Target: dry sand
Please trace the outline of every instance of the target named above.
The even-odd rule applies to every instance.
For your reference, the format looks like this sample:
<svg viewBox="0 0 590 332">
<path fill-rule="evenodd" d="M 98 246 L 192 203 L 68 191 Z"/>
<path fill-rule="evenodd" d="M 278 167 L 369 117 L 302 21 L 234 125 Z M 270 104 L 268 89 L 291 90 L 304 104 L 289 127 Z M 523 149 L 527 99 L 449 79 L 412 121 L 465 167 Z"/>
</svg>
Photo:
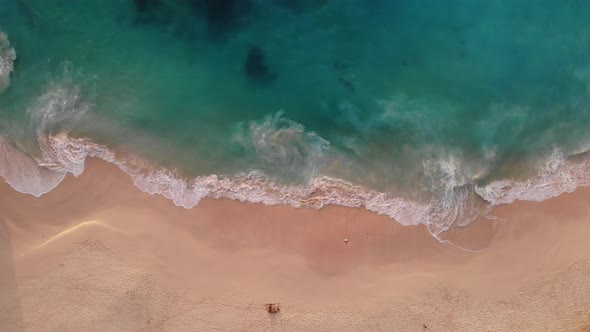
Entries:
<svg viewBox="0 0 590 332">
<path fill-rule="evenodd" d="M 92 159 L 81 178 L 70 177 L 55 190 L 39 199 L 15 192 L 5 182 L 0 182 L 0 331 L 382 331 L 589 331 L 590 315 L 590 189 L 582 189 L 542 203 L 520 202 L 493 210 L 499 221 L 482 221 L 449 235 L 450 240 L 473 249 L 490 248 L 474 254 L 434 240 L 422 226 L 404 227 L 390 219 L 363 210 L 330 206 L 320 210 L 298 209 L 282 206 L 271 207 L 223 200 L 206 200 L 191 211 L 177 207 L 163 197 L 142 193 L 134 187 L 129 177 L 112 165 Z M 265 303 L 280 303 L 281 313 L 270 314 L 265 311 Z"/>
</svg>

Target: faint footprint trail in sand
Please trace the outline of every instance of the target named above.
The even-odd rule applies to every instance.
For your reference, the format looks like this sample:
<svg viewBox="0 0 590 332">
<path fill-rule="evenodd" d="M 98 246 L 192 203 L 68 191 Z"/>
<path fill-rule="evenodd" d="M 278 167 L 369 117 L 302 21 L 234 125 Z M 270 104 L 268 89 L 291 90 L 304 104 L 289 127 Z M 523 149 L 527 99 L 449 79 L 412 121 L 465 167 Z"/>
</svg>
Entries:
<svg viewBox="0 0 590 332">
<path fill-rule="evenodd" d="M 112 226 L 100 221 L 86 221 L 66 229 L 62 231 L 54 236 L 39 244 L 34 246 L 20 256 L 24 256 L 32 253 L 36 251 L 44 248 L 52 244 L 57 242 L 57 241 L 75 233 L 85 230 L 92 227 L 96 227 L 106 229 L 113 232 L 120 233 L 126 233 Z"/>
</svg>

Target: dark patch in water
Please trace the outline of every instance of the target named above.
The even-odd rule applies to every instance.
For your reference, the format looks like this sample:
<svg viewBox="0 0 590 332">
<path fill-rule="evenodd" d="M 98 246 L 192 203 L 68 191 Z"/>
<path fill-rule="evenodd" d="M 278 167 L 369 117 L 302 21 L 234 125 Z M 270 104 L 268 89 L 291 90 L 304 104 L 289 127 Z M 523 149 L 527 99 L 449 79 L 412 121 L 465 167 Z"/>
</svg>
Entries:
<svg viewBox="0 0 590 332">
<path fill-rule="evenodd" d="M 307 11 L 323 5 L 328 2 L 325 0 L 275 0 L 274 2 L 278 5 L 287 8 L 293 12 L 297 14 L 302 14 Z"/>
<path fill-rule="evenodd" d="M 140 13 L 142 13 L 154 6 L 158 1 L 159 0 L 133 0 L 136 10 Z"/>
<path fill-rule="evenodd" d="M 272 73 L 266 61 L 265 55 L 262 49 L 258 46 L 252 46 L 249 50 L 244 63 L 244 68 L 246 76 L 251 79 L 259 81 L 268 81 L 272 80 L 276 77 L 274 73 Z"/>
<path fill-rule="evenodd" d="M 340 82 L 349 92 L 354 93 L 356 92 L 356 89 L 352 81 L 344 77 L 340 77 L 339 80 Z"/>
<path fill-rule="evenodd" d="M 349 69 L 350 65 L 348 63 L 341 60 L 337 60 L 333 62 L 333 67 L 338 70 L 345 70 Z"/>
<path fill-rule="evenodd" d="M 253 5 L 253 0 L 132 0 L 136 11 L 138 22 L 145 24 L 163 25 L 168 24 L 174 24 L 181 28 L 181 33 L 185 32 L 193 36 L 196 28 L 200 25 L 194 23 L 200 21 L 204 22 L 206 27 L 208 36 L 216 38 L 223 37 L 236 29 L 251 16 Z"/>
<path fill-rule="evenodd" d="M 205 13 L 206 18 L 209 24 L 213 26 L 221 26 L 229 24 L 235 19 L 237 15 L 236 10 L 237 5 L 236 4 L 240 1 L 232 0 L 198 0 L 197 3 L 201 3 L 204 7 Z"/>
<path fill-rule="evenodd" d="M 132 0 L 137 13 L 137 17 L 136 18 L 138 23 L 147 24 L 162 24 L 169 23 L 174 18 L 171 15 L 170 8 L 166 6 L 162 0 Z"/>
<path fill-rule="evenodd" d="M 251 13 L 253 6 L 253 2 L 250 0 L 188 0 L 191 7 L 197 15 L 204 17 L 207 24 L 208 30 L 210 37 L 219 37 L 223 36 L 237 28 L 247 17 Z"/>
</svg>

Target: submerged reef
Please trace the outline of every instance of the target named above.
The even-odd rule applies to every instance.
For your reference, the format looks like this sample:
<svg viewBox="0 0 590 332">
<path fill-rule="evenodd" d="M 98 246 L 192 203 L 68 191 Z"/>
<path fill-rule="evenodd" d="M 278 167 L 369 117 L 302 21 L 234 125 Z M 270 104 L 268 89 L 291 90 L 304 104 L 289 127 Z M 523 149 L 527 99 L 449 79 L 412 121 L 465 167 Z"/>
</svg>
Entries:
<svg viewBox="0 0 590 332">
<path fill-rule="evenodd" d="M 272 72 L 267 63 L 266 59 L 265 54 L 262 49 L 258 46 L 252 46 L 249 50 L 246 57 L 244 64 L 244 70 L 247 77 L 254 80 L 259 81 L 270 81 L 275 79 L 276 75 Z"/>
<path fill-rule="evenodd" d="M 181 30 L 193 30 L 199 26 L 198 22 L 204 22 L 208 37 L 214 39 L 221 39 L 233 32 L 240 26 L 240 22 L 245 22 L 252 12 L 253 5 L 252 1 L 246 0 L 179 0 L 175 1 L 169 0 L 133 0 L 133 1 L 139 23 L 158 25 L 175 24 L 181 27 Z"/>
</svg>

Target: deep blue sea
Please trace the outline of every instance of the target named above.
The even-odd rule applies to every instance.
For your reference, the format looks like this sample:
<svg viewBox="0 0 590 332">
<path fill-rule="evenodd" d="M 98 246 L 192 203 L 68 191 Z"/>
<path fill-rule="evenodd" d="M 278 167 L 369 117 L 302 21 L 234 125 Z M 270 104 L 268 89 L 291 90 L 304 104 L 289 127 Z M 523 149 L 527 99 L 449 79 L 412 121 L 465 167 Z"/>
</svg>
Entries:
<svg viewBox="0 0 590 332">
<path fill-rule="evenodd" d="M 0 0 L 0 174 L 17 190 L 40 196 L 55 187 L 67 173 L 81 174 L 85 157 L 98 157 L 115 163 L 132 176 L 140 189 L 167 196 L 183 207 L 192 207 L 203 197 L 226 198 L 269 204 L 317 207 L 330 204 L 364 207 L 407 224 L 427 223 L 435 235 L 455 225 L 463 225 L 486 213 L 491 205 L 509 203 L 516 199 L 541 200 L 589 184 L 590 112 L 590 2 L 577 0 L 445 0 L 99 0 Z"/>
</svg>

